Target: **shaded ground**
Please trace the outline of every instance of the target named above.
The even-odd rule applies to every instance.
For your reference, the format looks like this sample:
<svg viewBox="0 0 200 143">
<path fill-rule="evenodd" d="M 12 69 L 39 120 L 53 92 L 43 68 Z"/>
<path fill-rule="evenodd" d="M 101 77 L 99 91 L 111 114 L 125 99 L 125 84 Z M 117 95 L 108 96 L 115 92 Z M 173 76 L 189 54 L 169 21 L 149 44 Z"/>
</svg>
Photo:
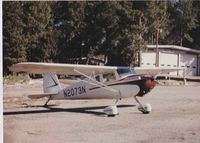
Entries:
<svg viewBox="0 0 200 143">
<path fill-rule="evenodd" d="M 41 106 L 46 102 L 42 99 L 33 101 L 24 96 L 28 93 L 34 93 L 41 92 L 41 81 L 37 81 L 37 83 L 29 84 L 20 84 L 16 86 L 4 85 L 4 136 L 4 143 L 17 143 L 54 142 L 59 143 L 68 142 L 72 143 L 83 142 L 103 142 L 128 143 L 132 142 L 147 143 L 167 143 L 171 142 L 200 143 L 200 136 L 198 135 L 200 131 L 200 86 L 158 86 L 149 94 L 140 100 L 144 103 L 151 103 L 153 109 L 151 113 L 146 115 L 140 113 L 137 109 L 135 101 L 131 98 L 123 100 L 119 102 L 119 109 L 120 115 L 113 117 L 107 117 L 102 113 L 103 108 L 114 103 L 112 100 L 95 100 L 89 101 L 85 100 L 71 101 L 51 101 L 49 107 L 45 108 Z"/>
</svg>

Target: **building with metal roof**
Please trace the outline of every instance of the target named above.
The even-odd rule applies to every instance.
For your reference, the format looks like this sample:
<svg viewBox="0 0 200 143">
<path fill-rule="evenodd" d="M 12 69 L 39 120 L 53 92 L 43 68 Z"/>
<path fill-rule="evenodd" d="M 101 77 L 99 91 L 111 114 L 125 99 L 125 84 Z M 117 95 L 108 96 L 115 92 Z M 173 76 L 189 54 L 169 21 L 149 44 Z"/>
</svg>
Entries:
<svg viewBox="0 0 200 143">
<path fill-rule="evenodd" d="M 200 50 L 193 49 L 179 46 L 171 45 L 158 45 L 158 51 L 159 49 L 158 55 L 159 59 L 158 64 L 159 67 L 180 67 L 185 69 L 182 71 L 174 72 L 170 73 L 170 75 L 187 76 L 200 76 Z M 142 52 L 141 55 L 141 59 L 140 66 L 143 67 L 155 67 L 156 63 L 156 45 L 147 45 L 147 50 Z"/>
</svg>

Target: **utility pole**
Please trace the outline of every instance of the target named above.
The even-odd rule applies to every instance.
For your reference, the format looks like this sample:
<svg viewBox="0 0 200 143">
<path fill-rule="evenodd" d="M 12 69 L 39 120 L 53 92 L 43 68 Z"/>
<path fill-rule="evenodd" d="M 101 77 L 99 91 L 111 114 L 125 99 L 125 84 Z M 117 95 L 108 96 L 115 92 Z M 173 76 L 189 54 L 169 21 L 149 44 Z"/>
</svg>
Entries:
<svg viewBox="0 0 200 143">
<path fill-rule="evenodd" d="M 141 46 L 138 53 L 138 66 L 141 67 L 141 52 L 142 54 L 141 50 Z M 141 17 L 140 15 L 139 20 L 139 25 L 141 25 L 142 24 Z M 141 41 L 142 37 L 141 32 L 139 36 L 139 37 Z"/>
<path fill-rule="evenodd" d="M 159 37 L 159 33 L 163 32 L 162 31 L 162 29 L 157 29 L 156 34 L 156 53 L 155 66 L 158 67 L 159 67 L 159 50 L 158 45 Z"/>
<path fill-rule="evenodd" d="M 156 57 L 155 66 L 158 67 L 159 65 L 159 54 L 158 45 L 158 41 L 159 37 L 158 39 L 159 34 L 159 30 L 157 30 L 156 33 Z"/>
</svg>

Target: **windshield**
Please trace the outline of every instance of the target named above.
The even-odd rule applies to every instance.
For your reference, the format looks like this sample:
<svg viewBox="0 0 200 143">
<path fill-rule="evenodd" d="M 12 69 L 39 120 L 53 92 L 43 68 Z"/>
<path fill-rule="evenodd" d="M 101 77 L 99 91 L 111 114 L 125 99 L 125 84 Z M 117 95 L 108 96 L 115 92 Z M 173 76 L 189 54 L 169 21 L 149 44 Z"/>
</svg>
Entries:
<svg viewBox="0 0 200 143">
<path fill-rule="evenodd" d="M 133 68 L 126 67 L 122 67 L 117 69 L 117 73 L 118 73 L 120 77 L 130 74 L 135 74 L 135 72 Z"/>
</svg>

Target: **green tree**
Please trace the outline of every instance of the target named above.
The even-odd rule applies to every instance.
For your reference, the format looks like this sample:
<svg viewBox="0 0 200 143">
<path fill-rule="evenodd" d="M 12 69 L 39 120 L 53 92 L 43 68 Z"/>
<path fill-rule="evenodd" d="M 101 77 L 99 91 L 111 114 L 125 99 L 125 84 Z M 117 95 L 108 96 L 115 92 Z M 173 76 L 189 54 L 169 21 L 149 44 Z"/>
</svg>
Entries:
<svg viewBox="0 0 200 143">
<path fill-rule="evenodd" d="M 90 46 L 93 48 L 89 51 L 93 51 L 93 55 L 100 54 L 104 55 L 108 60 L 108 65 L 123 65 L 123 66 L 132 64 L 137 52 L 138 48 L 144 47 L 144 43 L 141 44 L 142 38 L 141 34 L 142 34 L 141 30 L 142 24 L 140 24 L 137 18 L 135 22 L 135 13 L 133 9 L 133 2 L 98 2 L 94 3 L 89 3 L 87 8 L 88 12 L 87 19 L 87 24 L 88 28 L 87 29 L 91 28 L 89 34 L 87 41 L 92 41 Z M 140 37 L 140 41 L 135 39 L 136 36 Z M 139 34 L 137 35 L 137 31 Z M 95 13 L 94 11 L 95 8 Z"/>
<path fill-rule="evenodd" d="M 147 36 L 148 34 L 147 39 L 149 44 L 156 44 L 157 34 L 159 37 L 159 39 L 157 40 L 165 38 L 169 33 L 169 23 L 170 25 L 169 17 L 169 13 L 167 11 L 167 2 L 165 1 L 161 1 L 155 0 L 157 1 L 148 1 L 146 2 L 147 8 L 145 12 L 145 16 L 146 16 L 148 20 L 147 23 L 149 26 Z"/>
<path fill-rule="evenodd" d="M 81 34 L 82 34 L 82 29 L 83 29 L 85 25 L 83 21 L 84 21 L 84 16 L 85 2 L 74 2 L 64 1 L 66 2 L 61 1 L 59 3 L 58 1 L 55 7 L 54 20 L 54 22 L 59 32 L 60 30 L 61 35 L 59 38 L 59 42 L 58 44 L 60 48 L 59 47 L 58 56 L 60 57 L 59 61 L 62 62 L 66 62 L 68 58 L 80 58 L 85 55 L 82 55 L 82 51 L 87 50 L 85 49 L 83 50 L 82 38 L 83 38 Z"/>
<path fill-rule="evenodd" d="M 116 11 L 117 2 L 88 2 L 86 8 L 86 15 L 85 19 L 86 27 L 84 31 L 84 42 L 85 46 L 89 48 L 90 52 L 89 53 L 90 56 L 100 55 L 98 54 L 104 55 L 104 57 L 108 57 L 110 53 L 112 46 L 112 41 L 114 44 L 114 35 L 115 37 L 117 30 L 118 32 L 118 26 L 119 20 Z"/>
<path fill-rule="evenodd" d="M 57 47 L 53 46 L 52 47 L 49 43 L 47 47 L 46 45 L 50 42 L 49 39 L 52 39 L 53 35 L 53 20 L 52 7 L 53 7 L 55 3 L 53 2 L 40 2 L 26 1 L 28 2 L 23 2 L 23 8 L 22 10 L 25 14 L 25 18 L 24 16 L 23 20 L 25 24 L 24 33 L 27 39 L 27 45 L 26 43 L 27 49 L 27 55 L 28 61 L 36 61 L 38 62 L 52 60 L 50 54 L 52 54 L 52 52 L 53 48 L 56 52 Z"/>
<path fill-rule="evenodd" d="M 8 67 L 15 63 L 26 61 L 27 58 L 26 53 L 26 38 L 23 33 L 24 32 L 23 30 L 25 26 L 23 22 L 23 20 L 24 14 L 22 10 L 23 4 L 22 2 L 3 2 L 3 73 L 5 76 L 8 72 L 9 73 Z"/>
<path fill-rule="evenodd" d="M 180 0 L 178 4 L 178 8 L 177 9 L 179 13 L 180 23 L 179 23 L 181 28 L 180 35 L 180 45 L 182 46 L 184 41 L 186 40 L 190 42 L 194 41 L 193 40 L 191 36 L 190 37 L 189 33 L 191 30 L 196 28 L 197 26 L 197 11 L 193 5 L 193 1 L 191 0 L 186 1 L 182 0 Z"/>
<path fill-rule="evenodd" d="M 194 1 L 193 4 L 197 11 L 197 18 L 196 18 L 198 21 L 197 25 L 199 25 L 197 27 L 190 32 L 191 36 L 193 40 L 193 42 L 192 43 L 188 43 L 189 46 L 196 49 L 200 49 L 200 37 L 199 39 L 200 35 L 200 2 L 198 1 Z"/>
<path fill-rule="evenodd" d="M 92 57 L 100 54 L 107 58 L 109 65 L 128 65 L 132 64 L 138 50 L 145 45 L 143 37 L 144 24 L 140 24 L 138 19 L 134 19 L 136 14 L 133 9 L 133 2 L 58 2 L 55 14 L 55 24 L 57 25 L 57 29 L 62 33 L 59 42 L 60 47 L 59 51 L 59 56 L 62 57 L 61 62 L 66 62 L 67 58 L 88 57 L 86 56 Z"/>
<path fill-rule="evenodd" d="M 196 29 L 198 25 L 197 12 L 198 12 L 197 9 L 196 4 L 195 6 L 194 1 L 190 0 L 186 1 L 184 0 L 181 0 L 177 1 L 172 1 L 169 6 L 169 11 L 171 14 L 170 19 L 172 22 L 173 28 L 168 38 L 167 38 L 169 42 L 167 43 L 172 44 L 177 44 L 183 46 L 187 46 L 187 45 L 192 43 L 193 41 L 193 37 L 192 39 L 191 33 L 193 30 L 196 31 L 195 29 Z M 197 3 L 199 3 L 198 1 Z"/>
</svg>

